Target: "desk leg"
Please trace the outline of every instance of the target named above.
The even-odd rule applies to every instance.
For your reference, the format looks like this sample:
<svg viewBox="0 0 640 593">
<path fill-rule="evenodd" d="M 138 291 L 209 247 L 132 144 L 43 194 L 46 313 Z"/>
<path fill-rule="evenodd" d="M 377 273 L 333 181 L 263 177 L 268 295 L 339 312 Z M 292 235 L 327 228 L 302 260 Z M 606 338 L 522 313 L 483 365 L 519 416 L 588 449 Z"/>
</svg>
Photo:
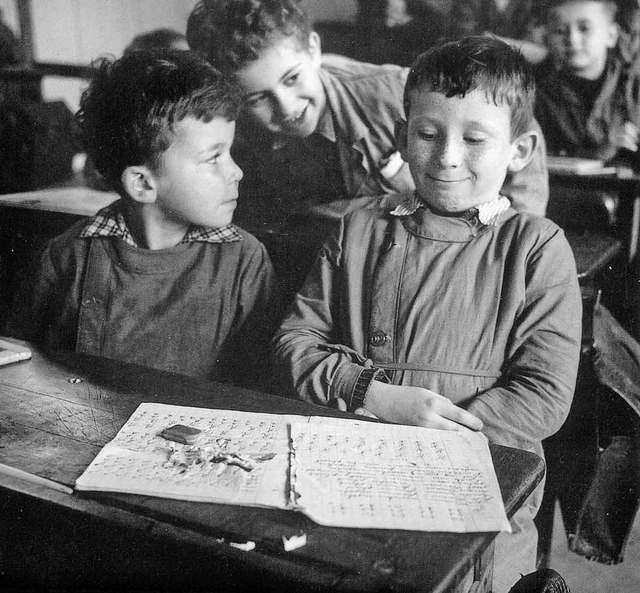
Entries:
<svg viewBox="0 0 640 593">
<path fill-rule="evenodd" d="M 493 541 L 483 553 L 476 557 L 473 566 L 465 577 L 452 589 L 450 593 L 491 593 L 492 589 L 495 544 Z"/>
<path fill-rule="evenodd" d="M 633 334 L 636 339 L 640 339 L 640 259 L 638 255 L 638 243 L 640 232 L 640 195 L 633 198 L 633 208 L 631 214 L 631 219 L 628 238 L 629 237 L 626 281 L 627 291 L 627 298 L 630 308 L 630 313 L 632 329 Z"/>
<path fill-rule="evenodd" d="M 631 220 L 631 225 L 629 231 L 628 262 L 633 262 L 637 254 L 638 241 L 640 229 L 640 196 L 635 196 L 633 199 L 633 204 Z"/>
</svg>

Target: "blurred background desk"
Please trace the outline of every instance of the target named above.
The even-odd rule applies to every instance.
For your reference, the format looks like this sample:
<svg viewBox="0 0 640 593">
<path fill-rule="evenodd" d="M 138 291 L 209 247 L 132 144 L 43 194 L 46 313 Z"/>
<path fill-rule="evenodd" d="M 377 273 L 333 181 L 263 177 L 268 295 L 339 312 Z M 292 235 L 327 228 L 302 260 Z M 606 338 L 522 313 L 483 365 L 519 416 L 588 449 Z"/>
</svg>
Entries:
<svg viewBox="0 0 640 593">
<path fill-rule="evenodd" d="M 143 590 L 290 591 L 368 591 L 483 592 L 490 573 L 494 533 L 464 534 L 328 528 L 316 524 L 301 514 L 277 510 L 180 501 L 125 494 L 100 493 L 79 495 L 0 473 L 0 585 L 24 583 L 40 590 Z M 33 360 L 0 368 L 0 463 L 70 487 L 105 443 L 112 438 L 142 401 L 287 414 L 345 415 L 337 411 L 292 400 L 137 367 L 110 360 L 71 354 L 52 359 L 34 351 Z M 490 446 L 508 516 L 516 511 L 543 476 L 543 460 L 530 453 L 505 447 Z M 281 537 L 306 532 L 308 544 L 292 552 L 284 553 Z M 256 549 L 247 553 L 224 542 L 243 542 L 256 541 Z"/>
<path fill-rule="evenodd" d="M 580 208 L 580 203 L 568 207 L 562 203 L 562 190 L 568 190 L 575 192 L 606 192 L 612 194 L 615 198 L 615 205 L 612 213 L 613 223 L 611 230 L 615 236 L 623 242 L 627 261 L 632 261 L 635 257 L 638 250 L 638 245 L 640 221 L 640 175 L 629 170 L 617 170 L 613 173 L 595 174 L 580 174 L 564 171 L 560 171 L 549 169 L 549 180 L 552 196 L 548 210 L 548 216 L 557 222 L 564 228 L 571 228 L 582 223 L 581 219 L 585 213 Z"/>
</svg>

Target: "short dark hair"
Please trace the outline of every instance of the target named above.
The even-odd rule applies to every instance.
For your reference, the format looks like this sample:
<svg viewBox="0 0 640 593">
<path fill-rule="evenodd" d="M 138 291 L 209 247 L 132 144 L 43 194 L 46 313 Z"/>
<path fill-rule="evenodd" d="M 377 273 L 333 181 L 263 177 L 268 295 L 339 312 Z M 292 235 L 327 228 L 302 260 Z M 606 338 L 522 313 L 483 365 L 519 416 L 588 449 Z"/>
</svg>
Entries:
<svg viewBox="0 0 640 593">
<path fill-rule="evenodd" d="M 611 18 L 615 20 L 618 13 L 618 10 L 621 0 L 543 0 L 540 9 L 547 19 L 551 9 L 572 2 L 588 1 L 602 4 L 610 11 Z"/>
<path fill-rule="evenodd" d="M 120 176 L 128 166 L 145 164 L 153 167 L 157 166 L 160 155 L 170 146 L 174 138 L 174 125 L 188 116 L 207 122 L 218 116 L 233 121 L 237 118 L 241 105 L 241 94 L 236 85 L 226 79 L 204 59 L 193 52 L 176 50 L 136 51 L 117 60 L 104 58 L 95 64 L 95 73 L 88 88 L 83 92 L 77 114 L 85 149 L 99 172 L 115 190 L 122 192 Z"/>
<path fill-rule="evenodd" d="M 410 110 L 411 93 L 420 87 L 426 86 L 430 90 L 443 93 L 446 97 L 463 96 L 475 90 L 484 91 L 488 99 L 497 105 L 507 105 L 511 111 L 511 131 L 513 138 L 528 130 L 533 119 L 533 109 L 535 97 L 535 84 L 532 70 L 520 52 L 497 38 L 490 36 L 471 36 L 440 44 L 421 54 L 411 67 L 404 90 L 404 107 L 407 118 Z"/>
<path fill-rule="evenodd" d="M 176 30 L 169 28 L 159 28 L 144 32 L 134 37 L 124 50 L 124 53 L 132 53 L 133 51 L 146 50 L 169 49 L 177 42 L 186 42 L 186 36 L 182 33 Z"/>
<path fill-rule="evenodd" d="M 234 73 L 250 62 L 259 58 L 262 52 L 276 41 L 283 38 L 294 37 L 302 47 L 307 47 L 311 27 L 307 15 L 298 5 L 299 0 L 201 0 L 195 7 L 188 18 L 187 29 L 187 38 L 190 48 L 201 53 L 216 67 L 226 73 Z"/>
</svg>

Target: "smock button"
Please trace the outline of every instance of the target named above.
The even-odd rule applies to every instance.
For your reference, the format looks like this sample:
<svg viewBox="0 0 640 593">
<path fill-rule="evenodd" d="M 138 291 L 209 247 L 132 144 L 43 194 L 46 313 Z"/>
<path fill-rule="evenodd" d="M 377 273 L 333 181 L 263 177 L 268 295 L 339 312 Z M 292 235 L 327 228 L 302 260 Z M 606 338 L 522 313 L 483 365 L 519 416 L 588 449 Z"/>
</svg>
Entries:
<svg viewBox="0 0 640 593">
<path fill-rule="evenodd" d="M 390 341 L 390 337 L 382 330 L 376 330 L 371 333 L 369 340 L 369 344 L 372 346 L 383 346 L 386 342 Z"/>
</svg>

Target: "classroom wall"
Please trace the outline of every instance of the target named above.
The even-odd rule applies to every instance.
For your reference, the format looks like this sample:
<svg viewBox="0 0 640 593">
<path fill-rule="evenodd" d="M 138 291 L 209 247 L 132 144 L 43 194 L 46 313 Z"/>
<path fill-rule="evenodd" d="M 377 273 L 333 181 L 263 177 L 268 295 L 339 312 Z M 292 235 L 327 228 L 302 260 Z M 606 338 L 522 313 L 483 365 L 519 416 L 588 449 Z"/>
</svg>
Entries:
<svg viewBox="0 0 640 593">
<path fill-rule="evenodd" d="M 76 64 L 88 64 L 91 60 L 103 55 L 119 55 L 132 38 L 139 33 L 158 27 L 171 27 L 181 31 L 185 30 L 188 16 L 197 0 L 31 0 L 31 5 L 34 41 L 34 56 L 37 61 Z M 356 0 L 303 0 L 302 4 L 313 20 L 350 20 L 356 13 Z M 47 77 L 43 82 L 43 94 L 46 100 L 64 100 L 72 110 L 77 109 L 80 94 L 85 85 L 83 81 L 65 78 Z M 16 0 L 0 0 L 5 22 L 19 35 Z"/>
<path fill-rule="evenodd" d="M 119 55 L 132 38 L 139 33 L 158 27 L 171 27 L 181 31 L 185 30 L 188 16 L 197 0 L 30 0 L 32 15 L 34 42 L 34 56 L 37 61 L 85 65 L 97 57 L 110 54 Z M 349 21 L 354 19 L 357 11 L 357 0 L 302 0 L 301 4 L 313 20 Z M 74 79 L 47 77 L 43 82 L 43 94 L 46 100 L 63 99 L 73 111 L 77 108 L 79 97 L 85 83 Z M 19 35 L 17 0 L 0 0 L 0 6 L 6 23 Z M 434 6 L 446 6 L 451 0 L 422 0 Z"/>
</svg>

